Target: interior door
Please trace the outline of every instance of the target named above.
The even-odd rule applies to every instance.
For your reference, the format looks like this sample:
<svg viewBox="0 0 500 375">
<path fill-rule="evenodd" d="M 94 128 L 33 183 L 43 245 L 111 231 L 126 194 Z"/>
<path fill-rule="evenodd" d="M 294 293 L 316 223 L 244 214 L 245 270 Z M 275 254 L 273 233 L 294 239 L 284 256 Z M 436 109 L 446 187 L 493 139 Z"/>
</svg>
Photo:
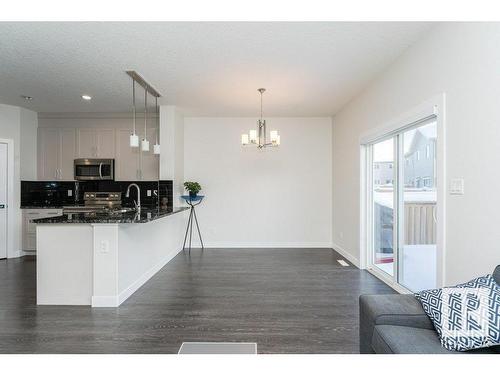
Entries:
<svg viewBox="0 0 500 375">
<path fill-rule="evenodd" d="M 3 143 L 0 143 L 0 259 L 7 257 L 7 165 L 7 144 Z"/>
</svg>

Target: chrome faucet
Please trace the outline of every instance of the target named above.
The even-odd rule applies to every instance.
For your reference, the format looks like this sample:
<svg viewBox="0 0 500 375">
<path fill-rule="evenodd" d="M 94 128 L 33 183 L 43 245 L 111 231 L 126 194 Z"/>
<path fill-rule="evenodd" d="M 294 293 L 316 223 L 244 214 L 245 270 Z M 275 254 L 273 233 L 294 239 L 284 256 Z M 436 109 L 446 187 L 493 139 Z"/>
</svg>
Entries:
<svg viewBox="0 0 500 375">
<path fill-rule="evenodd" d="M 137 201 L 134 200 L 134 203 L 136 211 L 140 211 L 141 207 L 141 203 L 140 199 L 141 194 L 140 193 L 140 187 L 135 183 L 131 183 L 128 187 L 126 193 L 126 197 L 129 198 L 130 194 L 130 189 L 131 187 L 135 187 L 137 190 Z"/>
</svg>

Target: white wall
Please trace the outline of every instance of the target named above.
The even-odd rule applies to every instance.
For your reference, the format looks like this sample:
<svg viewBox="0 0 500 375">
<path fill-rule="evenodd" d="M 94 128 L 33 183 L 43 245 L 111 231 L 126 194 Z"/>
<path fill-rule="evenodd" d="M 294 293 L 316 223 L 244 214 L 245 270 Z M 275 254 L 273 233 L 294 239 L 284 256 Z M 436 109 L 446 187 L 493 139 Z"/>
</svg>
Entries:
<svg viewBox="0 0 500 375">
<path fill-rule="evenodd" d="M 199 182 L 206 198 L 197 211 L 203 236 L 207 246 L 236 247 L 331 247 L 331 193 L 332 186 L 331 149 L 331 118 L 267 118 L 269 129 L 279 129 L 282 143 L 278 149 L 268 149 L 260 151 L 253 147 L 244 148 L 240 145 L 241 133 L 257 128 L 255 118 L 186 118 L 184 122 L 184 179 Z"/>
<path fill-rule="evenodd" d="M 13 141 L 14 157 L 13 206 L 9 206 L 9 235 L 11 235 L 8 246 L 8 257 L 15 257 L 20 255 L 22 240 L 22 219 L 20 207 L 20 183 L 21 177 L 36 178 L 36 145 L 33 150 L 27 149 L 36 142 L 36 134 L 37 120 L 36 113 L 18 107 L 0 104 L 0 139 L 8 139 Z"/>
<path fill-rule="evenodd" d="M 345 107 L 333 119 L 333 242 L 359 260 L 360 192 L 360 154 L 359 141 L 360 135 L 391 120 L 399 115 L 442 92 L 446 93 L 446 116 L 447 178 L 461 177 L 465 178 L 465 196 L 447 196 L 446 225 L 445 284 L 451 284 L 467 280 L 475 276 L 491 272 L 495 265 L 500 264 L 500 231 L 497 226 L 500 221 L 500 175 L 499 171 L 500 159 L 499 145 L 500 135 L 500 73 L 500 51 L 496 46 L 500 45 L 500 24 L 484 23 L 451 23 L 437 26 L 422 40 L 412 47 L 366 90 Z"/>
<path fill-rule="evenodd" d="M 20 107 L 20 167 L 21 165 L 20 174 L 21 180 L 37 180 L 37 136 L 38 120 L 37 113 Z"/>
<path fill-rule="evenodd" d="M 160 180 L 173 180 L 173 184 L 174 206 L 179 206 L 183 203 L 179 196 L 183 194 L 184 166 L 184 117 L 181 111 L 174 106 L 166 105 L 160 107 L 160 142 L 161 146 L 160 163 Z"/>
</svg>

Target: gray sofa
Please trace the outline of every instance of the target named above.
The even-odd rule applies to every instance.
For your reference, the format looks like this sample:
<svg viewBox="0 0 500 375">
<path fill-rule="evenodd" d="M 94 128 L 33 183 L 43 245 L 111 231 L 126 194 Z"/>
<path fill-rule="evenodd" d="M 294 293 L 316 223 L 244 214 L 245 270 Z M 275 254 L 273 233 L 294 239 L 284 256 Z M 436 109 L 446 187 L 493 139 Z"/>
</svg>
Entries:
<svg viewBox="0 0 500 375">
<path fill-rule="evenodd" d="M 438 336 L 431 321 L 425 313 L 419 301 L 412 294 L 392 294 L 390 295 L 363 295 L 359 297 L 360 341 L 360 353 L 373 353 L 390 354 L 394 353 L 409 354 L 449 354 L 482 353 L 496 354 L 500 353 L 500 346 L 492 347 L 464 352 L 449 351 L 441 346 Z M 500 266 L 496 266 L 493 276 L 500 285 Z"/>
</svg>

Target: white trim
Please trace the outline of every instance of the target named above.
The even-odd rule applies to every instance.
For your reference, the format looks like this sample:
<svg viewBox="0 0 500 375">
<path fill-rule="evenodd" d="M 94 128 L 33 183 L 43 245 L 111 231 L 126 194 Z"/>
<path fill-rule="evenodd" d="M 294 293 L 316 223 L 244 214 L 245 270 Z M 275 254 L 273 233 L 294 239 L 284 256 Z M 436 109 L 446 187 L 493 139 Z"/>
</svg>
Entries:
<svg viewBox="0 0 500 375">
<path fill-rule="evenodd" d="M 131 112 L 54 112 L 38 112 L 38 119 L 131 119 L 132 117 Z M 141 112 L 137 112 L 136 114 L 137 118 L 143 118 L 145 113 Z M 148 113 L 148 119 L 151 115 L 151 117 L 156 118 L 158 114 L 154 113 Z"/>
<path fill-rule="evenodd" d="M 176 252 L 170 254 L 157 264 L 151 268 L 147 271 L 135 281 L 118 294 L 117 299 L 117 306 L 121 305 L 125 301 L 152 277 L 159 271 L 178 254 L 182 251 L 182 247 Z"/>
<path fill-rule="evenodd" d="M 394 133 L 399 132 L 408 127 L 412 127 L 414 123 L 420 122 L 423 119 L 434 115 L 439 117 L 440 112 L 444 109 L 444 98 L 445 94 L 443 93 L 430 99 L 408 111 L 407 111 L 391 120 L 366 132 L 362 133 L 360 137 L 360 144 L 364 145 L 378 141 L 392 136 Z"/>
<path fill-rule="evenodd" d="M 116 307 L 120 305 L 118 296 L 92 296 L 91 301 L 91 306 L 94 307 Z"/>
<path fill-rule="evenodd" d="M 361 269 L 360 265 L 360 261 L 350 253 L 340 246 L 336 244 L 333 244 L 332 249 L 348 260 L 350 262 L 356 266 L 356 267 Z"/>
<path fill-rule="evenodd" d="M 7 258 L 15 258 L 20 257 L 20 253 L 19 249 L 14 249 L 15 224 L 16 224 L 15 216 L 13 211 L 15 206 L 14 203 L 14 159 L 15 161 L 14 152 L 14 141 L 11 139 L 6 139 L 0 138 L 0 143 L 3 143 L 7 145 Z"/>
<path fill-rule="evenodd" d="M 400 284 L 394 281 L 389 275 L 382 271 L 377 269 L 378 268 L 374 267 L 372 268 L 368 268 L 366 269 L 369 273 L 373 275 L 382 281 L 390 287 L 397 292 L 401 294 L 411 294 L 413 293 Z"/>
<path fill-rule="evenodd" d="M 323 248 L 332 249 L 332 242 L 256 242 L 250 242 L 246 243 L 238 242 L 213 242 L 204 242 L 204 248 L 236 248 L 234 249 L 242 248 L 249 249 L 270 248 L 268 249 L 277 248 L 281 249 L 288 248 Z M 201 248 L 200 242 L 194 242 L 192 248 Z"/>
<path fill-rule="evenodd" d="M 360 255 L 364 268 L 395 289 L 408 290 L 400 285 L 396 287 L 390 285 L 395 283 L 389 277 L 372 267 L 368 249 L 371 245 L 371 241 L 367 236 L 371 211 L 369 203 L 371 191 L 367 190 L 370 170 L 369 165 L 371 161 L 370 155 L 366 151 L 367 145 L 395 135 L 400 132 L 431 116 L 436 116 L 437 128 L 437 151 L 436 156 L 437 164 L 436 168 L 437 182 L 437 244 L 437 259 L 436 274 L 437 288 L 445 285 L 446 233 L 446 188 L 447 184 L 446 177 L 446 115 L 445 111 L 446 97 L 444 92 L 430 99 L 381 126 L 364 133 L 360 137 L 360 158 L 361 162 L 360 173 Z"/>
</svg>

